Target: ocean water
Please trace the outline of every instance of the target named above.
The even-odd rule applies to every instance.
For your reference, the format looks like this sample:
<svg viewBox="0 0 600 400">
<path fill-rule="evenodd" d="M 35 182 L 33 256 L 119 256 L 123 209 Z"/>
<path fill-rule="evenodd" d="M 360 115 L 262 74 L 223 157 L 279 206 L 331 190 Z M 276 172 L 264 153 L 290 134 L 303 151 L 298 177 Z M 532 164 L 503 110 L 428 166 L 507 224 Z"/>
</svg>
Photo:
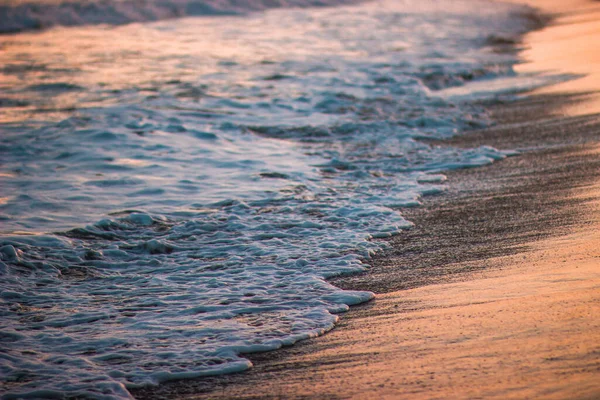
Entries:
<svg viewBox="0 0 600 400">
<path fill-rule="evenodd" d="M 127 388 L 186 378 L 240 371 L 252 367 L 242 353 L 271 350 L 326 332 L 349 306 L 373 299 L 373 293 L 340 290 L 327 282 L 326 277 L 368 270 L 368 260 L 387 245 L 379 239 L 402 233 L 413 225 L 402 216 L 402 208 L 418 206 L 420 197 L 444 191 L 445 170 L 481 166 L 511 155 L 490 147 L 456 149 L 431 142 L 491 123 L 480 103 L 547 82 L 545 77 L 515 75 L 516 54 L 507 48 L 532 25 L 522 14 L 530 11 L 513 5 L 473 0 L 388 0 L 324 8 L 286 8 L 247 13 L 258 8 L 254 3 L 234 2 L 237 15 L 209 15 L 121 25 L 84 25 L 88 22 L 121 22 L 158 19 L 162 14 L 124 20 L 78 18 L 82 25 L 1 37 L 0 68 L 0 392 L 7 398 L 60 398 L 74 396 L 107 399 L 131 398 Z M 51 25 L 67 25 L 51 6 L 42 13 Z M 16 15 L 10 6 L 3 17 Z"/>
</svg>

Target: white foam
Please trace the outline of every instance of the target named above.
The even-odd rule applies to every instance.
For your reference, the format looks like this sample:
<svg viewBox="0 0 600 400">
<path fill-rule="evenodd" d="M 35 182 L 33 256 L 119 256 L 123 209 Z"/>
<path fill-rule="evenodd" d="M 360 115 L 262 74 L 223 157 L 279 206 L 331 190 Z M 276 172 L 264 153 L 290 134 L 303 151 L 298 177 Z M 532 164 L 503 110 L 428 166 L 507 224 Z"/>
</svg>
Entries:
<svg viewBox="0 0 600 400">
<path fill-rule="evenodd" d="M 1 204 L 0 279 L 0 364 L 12 397 L 71 396 L 130 398 L 126 388 L 184 378 L 244 370 L 251 366 L 242 353 L 275 349 L 327 332 L 350 306 L 373 298 L 373 293 L 340 290 L 325 281 L 328 277 L 365 271 L 369 259 L 388 245 L 376 239 L 399 234 L 413 225 L 402 216 L 402 208 L 419 206 L 421 196 L 444 191 L 445 170 L 485 165 L 512 154 L 488 147 L 461 149 L 437 146 L 421 139 L 442 139 L 488 122 L 485 111 L 469 102 L 473 97 L 448 95 L 451 90 L 473 93 L 471 82 L 499 82 L 498 92 L 520 87 L 521 79 L 512 72 L 513 55 L 491 52 L 486 39 L 493 34 L 515 35 L 526 29 L 511 6 L 486 2 L 403 0 L 348 7 L 272 11 L 239 17 L 193 18 L 117 27 L 59 28 L 40 33 L 7 36 L 0 57 L 0 76 L 5 84 L 0 150 L 3 197 Z"/>
</svg>

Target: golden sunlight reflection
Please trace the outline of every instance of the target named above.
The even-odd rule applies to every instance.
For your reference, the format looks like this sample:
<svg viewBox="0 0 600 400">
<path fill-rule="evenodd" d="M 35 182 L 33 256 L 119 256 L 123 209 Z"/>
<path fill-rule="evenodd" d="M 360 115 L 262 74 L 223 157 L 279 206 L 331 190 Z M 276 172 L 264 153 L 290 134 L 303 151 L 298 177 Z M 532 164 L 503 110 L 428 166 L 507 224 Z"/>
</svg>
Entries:
<svg viewBox="0 0 600 400">
<path fill-rule="evenodd" d="M 295 18 L 293 13 L 282 14 L 274 12 L 260 18 L 237 17 L 205 18 L 185 18 L 178 21 L 178 30 L 173 30 L 169 21 L 146 24 L 131 24 L 117 27 L 95 26 L 72 28 L 55 28 L 42 32 L 27 32 L 5 38 L 0 56 L 0 64 L 6 65 L 0 72 L 0 88 L 11 102 L 3 111 L 0 121 L 4 123 L 31 120 L 61 120 L 80 107 L 101 106 L 114 102 L 114 94 L 149 97 L 163 89 L 164 83 L 174 82 L 172 77 L 177 77 L 177 82 L 196 82 L 204 77 L 217 80 L 224 66 L 269 63 L 301 58 L 333 50 L 338 54 L 352 55 L 353 51 L 343 48 L 340 42 L 322 39 L 312 34 L 308 42 L 305 35 L 318 24 L 311 19 L 297 23 L 281 23 L 280 18 Z M 237 71 L 239 84 L 244 85 L 243 72 Z M 72 35 L 72 29 L 77 29 L 77 36 Z M 333 12 L 325 9 L 317 13 Z"/>
<path fill-rule="evenodd" d="M 541 30 L 529 33 L 525 38 L 526 49 L 523 53 L 523 57 L 527 62 L 516 66 L 517 72 L 523 73 L 545 71 L 582 75 L 580 78 L 539 89 L 534 93 L 543 94 L 551 94 L 581 92 L 594 92 L 600 90 L 600 5 L 588 1 L 578 0 L 570 2 L 568 11 L 564 1 L 548 0 L 528 0 L 530 4 L 551 12 L 556 12 L 558 17 L 554 24 Z M 600 108 L 600 96 L 594 93 L 587 101 L 565 107 L 564 112 L 569 115 L 585 115 Z"/>
<path fill-rule="evenodd" d="M 322 339 L 324 350 L 296 355 L 294 362 L 310 366 L 292 379 L 277 379 L 277 386 L 294 385 L 293 394 L 319 389 L 319 395 L 375 392 L 377 398 L 397 399 L 399 385 L 420 396 L 429 383 L 433 397 L 446 398 L 460 384 L 468 397 L 480 398 L 485 384 L 501 397 L 535 398 L 534 384 L 551 394 L 559 383 L 576 389 L 585 357 L 595 351 L 600 325 L 584 313 L 600 312 L 597 228 L 581 248 L 574 237 L 541 241 L 527 253 L 527 262 L 511 251 L 496 268 L 483 269 L 479 255 L 496 257 L 504 244 L 526 248 L 528 240 L 556 229 L 571 229 L 571 214 L 558 213 L 553 204 L 580 206 L 558 197 L 536 202 L 550 190 L 545 182 L 564 181 L 583 190 L 597 166 L 578 160 L 555 167 L 554 147 L 537 158 L 513 157 L 525 149 L 554 144 L 572 125 L 581 130 L 563 139 L 579 143 L 591 136 L 600 117 L 592 116 L 564 125 L 544 112 L 521 110 L 520 94 L 575 73 L 584 77 L 537 92 L 600 90 L 600 51 L 589 55 L 600 44 L 600 4 L 587 6 L 580 0 L 555 25 L 525 37 L 524 65 L 515 46 L 536 18 L 532 10 L 493 0 L 375 0 L 347 6 L 345 0 L 213 0 L 252 8 L 258 1 L 281 8 L 235 16 L 201 16 L 115 26 L 30 26 L 48 30 L 4 35 L 0 47 L 0 240 L 0 290 L 11 309 L 1 312 L 10 331 L 0 331 L 10 342 L 0 379 L 13 399 L 53 394 L 58 398 L 98 397 L 116 399 L 144 398 L 131 389 L 163 390 L 162 382 L 244 371 L 252 365 L 244 354 L 277 349 L 331 331 L 343 311 L 376 298 L 374 291 L 401 290 L 378 296 L 370 315 L 343 321 L 350 330 L 337 329 Z M 83 13 L 109 17 L 94 6 L 203 5 L 203 0 L 25 0 L 64 2 Z M 476 248 L 466 258 L 479 265 L 432 265 L 431 271 L 411 267 L 394 248 L 419 239 L 409 250 L 427 256 L 427 262 L 454 263 L 459 251 L 492 237 L 495 247 Z M 485 273 L 486 279 L 446 281 L 446 271 Z M 481 224 L 458 235 L 444 226 L 477 219 Z M 560 356 L 557 346 L 575 356 L 573 364 L 546 362 Z M 524 223 L 494 223 L 516 209 Z M 44 306 L 44 315 L 25 315 L 22 304 Z M 556 332 L 575 327 L 551 343 L 537 331 Z M 370 270 L 378 280 L 363 286 L 354 279 Z M 66 24 L 87 22 L 57 14 L 53 22 Z M 305 382 L 306 372 L 317 371 L 328 379 Z M 359 285 L 349 291 L 332 277 L 348 279 Z M 285 8 L 303 2 L 340 7 Z M 547 3 L 559 9 L 558 0 L 529 0 L 535 4 Z M 396 266 L 403 270 L 398 277 L 386 274 Z M 394 252 L 402 262 L 383 260 Z M 478 213 L 464 212 L 474 204 Z"/>
<path fill-rule="evenodd" d="M 121 165 L 139 167 L 146 166 L 150 165 L 150 163 L 146 161 L 142 160 L 123 158 L 119 158 L 121 159 L 116 159 L 114 162 L 117 164 Z"/>
</svg>

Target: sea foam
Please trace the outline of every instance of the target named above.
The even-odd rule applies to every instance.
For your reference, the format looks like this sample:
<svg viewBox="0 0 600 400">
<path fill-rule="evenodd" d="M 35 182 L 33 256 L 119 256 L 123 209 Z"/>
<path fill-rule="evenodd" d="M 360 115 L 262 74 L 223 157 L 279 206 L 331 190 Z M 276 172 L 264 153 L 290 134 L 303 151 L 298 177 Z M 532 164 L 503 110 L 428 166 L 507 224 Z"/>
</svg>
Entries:
<svg viewBox="0 0 600 400">
<path fill-rule="evenodd" d="M 418 206 L 422 197 L 444 191 L 445 170 L 486 165 L 512 154 L 489 147 L 461 149 L 440 144 L 439 140 L 490 123 L 484 110 L 471 100 L 492 100 L 532 81 L 514 73 L 515 54 L 490 46 L 490 35 L 516 39 L 529 25 L 515 15 L 523 9 L 493 2 L 404 0 L 331 8 L 275 10 L 247 15 L 191 18 L 115 27 L 88 26 L 6 36 L 0 58 L 3 85 L 0 176 L 2 180 L 0 256 L 0 384 L 7 398 L 78 396 L 100 398 L 129 398 L 128 388 L 177 379 L 240 371 L 252 366 L 243 353 L 270 350 L 325 333 L 350 306 L 373 299 L 373 293 L 340 290 L 326 281 L 328 277 L 365 271 L 372 256 L 386 247 L 385 239 L 413 226 L 402 216 L 402 208 Z M 490 87 L 485 93 L 470 87 Z"/>
</svg>

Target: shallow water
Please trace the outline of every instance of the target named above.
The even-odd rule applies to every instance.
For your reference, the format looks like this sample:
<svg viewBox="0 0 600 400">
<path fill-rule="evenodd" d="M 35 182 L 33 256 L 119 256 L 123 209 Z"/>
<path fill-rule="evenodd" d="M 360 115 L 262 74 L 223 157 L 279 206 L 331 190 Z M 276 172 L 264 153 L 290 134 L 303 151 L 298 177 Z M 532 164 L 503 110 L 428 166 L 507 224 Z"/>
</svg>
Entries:
<svg viewBox="0 0 600 400">
<path fill-rule="evenodd" d="M 407 0 L 328 8 L 278 10 L 241 16 L 199 17 L 131 25 L 66 28 L 3 37 L 0 59 L 1 122 L 0 283 L 0 366 L 2 391 L 33 397 L 81 395 L 103 398 L 129 398 L 126 387 L 190 377 L 243 370 L 251 366 L 239 353 L 272 349 L 331 330 L 339 312 L 373 297 L 372 293 L 343 291 L 324 281 L 326 277 L 365 270 L 369 257 L 386 246 L 372 238 L 392 236 L 411 226 L 400 209 L 419 205 L 419 197 L 443 190 L 444 170 L 485 165 L 509 154 L 492 148 L 460 149 L 441 147 L 422 139 L 439 139 L 488 124 L 487 116 L 473 100 L 490 99 L 542 82 L 539 77 L 514 74 L 515 55 L 497 44 L 511 41 L 528 28 L 528 21 L 516 14 L 523 9 L 491 2 Z"/>
</svg>

